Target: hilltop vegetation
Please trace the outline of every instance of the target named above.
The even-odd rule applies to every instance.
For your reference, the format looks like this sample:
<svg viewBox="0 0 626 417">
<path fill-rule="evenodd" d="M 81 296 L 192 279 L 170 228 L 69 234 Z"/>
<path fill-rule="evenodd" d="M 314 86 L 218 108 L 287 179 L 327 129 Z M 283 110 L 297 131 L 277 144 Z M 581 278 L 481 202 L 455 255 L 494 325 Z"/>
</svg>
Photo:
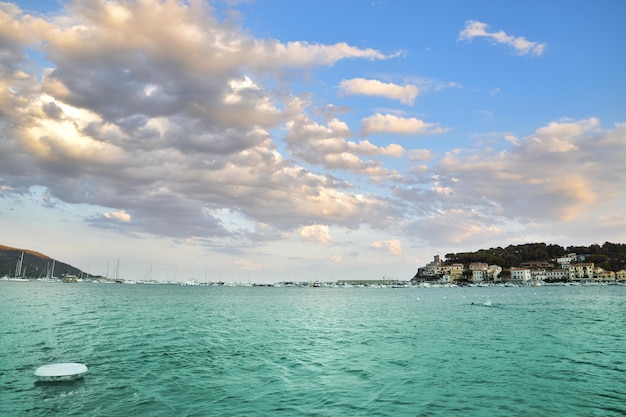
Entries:
<svg viewBox="0 0 626 417">
<path fill-rule="evenodd" d="M 585 262 L 592 262 L 597 266 L 609 271 L 618 271 L 626 268 L 626 244 L 606 242 L 602 245 L 594 244 L 590 246 L 570 246 L 565 248 L 559 245 L 540 243 L 531 243 L 519 245 L 510 245 L 505 248 L 499 247 L 487 249 L 481 249 L 475 252 L 450 253 L 445 255 L 446 264 L 461 263 L 466 267 L 473 262 L 481 262 L 498 265 L 506 269 L 526 263 L 535 262 L 548 262 L 553 263 L 556 258 L 567 254 L 574 253 L 578 255 L 584 255 Z"/>
<path fill-rule="evenodd" d="M 23 252 L 24 256 L 23 264 L 25 268 L 25 275 L 30 278 L 37 278 L 45 276 L 47 270 L 52 264 L 52 258 L 39 252 L 26 249 L 21 249 L 0 245 L 0 276 L 8 275 L 14 276 L 17 263 L 20 259 Z M 81 275 L 81 270 L 55 259 L 55 276 L 60 277 L 67 275 Z"/>
</svg>

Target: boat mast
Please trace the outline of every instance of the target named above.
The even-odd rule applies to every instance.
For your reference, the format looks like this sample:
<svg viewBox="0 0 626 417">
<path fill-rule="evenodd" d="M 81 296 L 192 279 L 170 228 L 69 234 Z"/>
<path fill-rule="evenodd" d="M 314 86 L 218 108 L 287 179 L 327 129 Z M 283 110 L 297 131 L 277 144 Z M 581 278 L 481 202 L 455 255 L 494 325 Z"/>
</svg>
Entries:
<svg viewBox="0 0 626 417">
<path fill-rule="evenodd" d="M 21 255 L 21 257 L 16 266 L 15 277 L 21 277 L 22 275 L 22 268 L 23 264 L 24 252 L 22 252 Z"/>
</svg>

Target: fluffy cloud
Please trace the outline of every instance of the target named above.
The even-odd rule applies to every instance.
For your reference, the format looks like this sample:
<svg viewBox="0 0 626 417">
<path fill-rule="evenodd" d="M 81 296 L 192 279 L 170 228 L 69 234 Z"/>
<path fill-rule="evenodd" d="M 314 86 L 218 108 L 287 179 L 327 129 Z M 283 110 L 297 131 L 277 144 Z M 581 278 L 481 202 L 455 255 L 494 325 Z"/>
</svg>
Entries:
<svg viewBox="0 0 626 417">
<path fill-rule="evenodd" d="M 490 32 L 487 30 L 488 24 L 476 21 L 467 21 L 464 29 L 460 32 L 459 37 L 460 40 L 471 40 L 476 37 L 483 37 L 491 40 L 495 42 L 505 44 L 511 47 L 520 55 L 528 55 L 541 56 L 546 48 L 546 43 L 533 42 L 529 41 L 523 37 L 517 37 L 509 35 L 502 31 L 494 32 Z"/>
<path fill-rule="evenodd" d="M 419 136 L 444 133 L 448 130 L 435 124 L 430 124 L 416 118 L 403 118 L 390 114 L 382 114 L 378 113 L 362 120 L 361 125 L 360 136 L 368 136 L 379 133 L 390 133 L 408 135 L 414 135 Z"/>
<path fill-rule="evenodd" d="M 623 188 L 626 175 L 621 167 L 625 166 L 626 144 L 626 128 L 619 124 L 612 130 L 604 131 L 597 129 L 598 121 L 594 118 L 576 121 L 567 120 L 555 122 L 538 129 L 531 135 L 520 140 L 518 145 L 507 152 L 495 153 L 489 150 L 469 154 L 460 150 L 447 153 L 438 167 L 440 185 L 450 189 L 450 198 L 468 206 L 479 206 L 493 214 L 508 218 L 549 219 L 560 221 L 573 221 L 583 212 L 591 211 L 596 204 L 612 204 L 623 198 Z"/>
<path fill-rule="evenodd" d="M 328 244 L 333 240 L 330 234 L 328 225 L 308 225 L 300 228 L 298 232 L 299 235 L 304 241 L 312 243 Z"/>
<path fill-rule="evenodd" d="M 453 209 L 439 210 L 424 217 L 417 219 L 409 224 L 407 228 L 410 233 L 417 236 L 429 236 L 428 241 L 432 244 L 438 246 L 444 246 L 448 247 L 457 245 L 462 246 L 475 245 L 481 247 L 486 242 L 492 241 L 500 237 L 504 224 L 503 220 L 500 224 L 494 224 L 493 218 L 483 215 L 471 208 L 466 209 L 462 208 L 457 208 Z"/>
<path fill-rule="evenodd" d="M 335 263 L 337 264 L 341 264 L 342 260 L 342 256 L 340 255 L 332 255 L 330 259 Z"/>
<path fill-rule="evenodd" d="M 375 249 L 383 249 L 387 253 L 394 256 L 398 256 L 402 255 L 402 245 L 400 241 L 396 239 L 391 240 L 375 241 L 369 246 Z"/>
<path fill-rule="evenodd" d="M 613 215 L 626 196 L 626 124 L 617 124 L 611 129 L 601 129 L 596 118 L 577 120 L 562 120 L 551 122 L 525 137 L 513 140 L 508 134 L 502 137 L 502 142 L 513 145 L 501 152 L 481 147 L 451 150 L 440 159 L 432 160 L 432 167 L 412 170 L 417 179 L 413 185 L 393 190 L 395 196 L 403 201 L 407 221 L 405 229 L 409 234 L 426 240 L 434 246 L 484 247 L 487 242 L 502 242 L 502 235 L 516 242 L 561 235 L 564 230 L 580 229 L 591 232 L 590 222 L 597 232 L 615 235 L 616 230 L 626 234 L 626 221 Z"/>
<path fill-rule="evenodd" d="M 307 91 L 295 93 L 289 83 L 301 74 L 348 59 L 381 60 L 395 56 L 342 43 L 327 45 L 254 38 L 232 19 L 218 20 L 215 11 L 205 2 L 95 0 L 69 3 L 61 16 L 27 16 L 16 6 L 0 2 L 0 198 L 28 195 L 30 187 L 43 186 L 49 201 L 86 205 L 100 215 L 85 215 L 88 224 L 136 235 L 164 236 L 214 247 L 250 247 L 283 237 L 324 244 L 334 243 L 330 229 L 351 232 L 361 229 L 407 233 L 417 240 L 440 243 L 485 242 L 521 224 L 528 226 L 543 220 L 562 227 L 593 219 L 602 230 L 626 230 L 623 218 L 609 209 L 624 202 L 626 186 L 626 124 L 603 130 L 598 119 L 553 121 L 529 134 L 506 134 L 498 151 L 471 143 L 445 153 L 425 148 L 412 150 L 380 138 L 392 134 L 419 136 L 441 134 L 449 129 L 415 118 L 398 116 L 396 110 L 366 110 L 373 115 L 362 119 L 357 141 L 348 108 L 336 108 Z M 434 91 L 459 85 L 412 81 L 403 86 L 369 79 L 342 77 L 341 92 L 393 99 L 411 105 L 419 92 Z M 520 54 L 541 55 L 546 45 L 498 32 L 489 32 L 485 24 L 469 21 L 460 39 L 484 38 L 512 46 Z M 361 244 L 397 255 L 403 250 L 399 241 L 378 237 L 364 239 Z M 29 49 L 48 59 L 48 69 L 29 59 Z M 259 264 L 239 266 L 254 269 Z"/>
<path fill-rule="evenodd" d="M 383 156 L 398 158 L 404 155 L 405 150 L 398 144 L 390 144 L 384 147 L 378 147 L 367 141 L 354 142 L 345 139 L 353 135 L 347 124 L 336 119 L 329 121 L 326 127 L 303 117 L 287 123 L 288 131 L 285 137 L 287 148 L 294 157 L 313 165 L 321 165 L 326 168 L 366 174 L 376 178 L 394 176 L 393 172 L 384 169 L 380 161 L 360 159 L 360 155 L 376 157 Z"/>
<path fill-rule="evenodd" d="M 408 152 L 408 160 L 411 161 L 420 161 L 429 160 L 433 158 L 432 152 L 428 149 L 413 149 Z"/>
<path fill-rule="evenodd" d="M 130 222 L 131 220 L 131 216 L 123 210 L 121 211 L 108 213 L 104 213 L 104 217 L 108 219 L 114 219 L 123 222 Z"/>
<path fill-rule="evenodd" d="M 339 87 L 343 94 L 350 95 L 359 94 L 364 95 L 384 97 L 400 101 L 404 104 L 413 105 L 414 101 L 417 96 L 419 91 L 417 86 L 409 84 L 402 86 L 391 83 L 384 83 L 377 80 L 358 78 L 345 80 L 340 83 Z"/>
<path fill-rule="evenodd" d="M 311 221 L 330 221 L 354 228 L 388 204 L 383 199 L 350 192 L 351 185 L 346 181 L 306 170 L 278 152 L 278 144 L 268 131 L 282 127 L 289 120 L 305 119 L 306 102 L 283 89 L 266 88 L 263 79 L 273 83 L 286 71 L 333 65 L 341 59 L 387 59 L 393 57 L 372 49 L 360 49 L 343 43 L 324 45 L 252 38 L 232 20 L 217 21 L 212 8 L 205 3 L 92 1 L 68 3 L 65 16 L 47 20 L 23 14 L 16 5 L 0 5 L 1 35 L 7 51 L 0 58 L 0 126 L 0 165 L 10 190 L 27 190 L 30 185 L 43 185 L 61 201 L 115 208 L 105 215 L 86 219 L 95 226 L 181 238 L 190 236 L 219 237 L 227 234 L 221 218 L 206 214 L 221 208 L 233 208 L 252 222 L 271 223 L 276 230 L 294 230 Z M 289 145 L 297 159 L 313 149 L 322 164 L 336 169 L 366 173 L 378 178 L 391 175 L 378 161 L 361 160 L 358 155 L 400 157 L 404 151 L 398 144 L 378 147 L 366 141 L 352 142 L 342 139 L 350 130 L 337 120 L 328 127 L 339 136 L 300 145 Z M 28 66 L 26 48 L 40 49 L 51 63 L 40 79 L 19 69 Z M 229 232 L 239 240 L 251 235 L 249 230 Z"/>
</svg>

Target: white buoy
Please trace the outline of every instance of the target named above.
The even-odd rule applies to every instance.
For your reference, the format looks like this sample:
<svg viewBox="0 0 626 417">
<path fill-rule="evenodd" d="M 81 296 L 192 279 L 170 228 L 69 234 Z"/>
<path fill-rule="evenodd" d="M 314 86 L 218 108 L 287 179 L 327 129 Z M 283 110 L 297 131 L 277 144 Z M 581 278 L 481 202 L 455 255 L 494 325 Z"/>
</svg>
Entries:
<svg viewBox="0 0 626 417">
<path fill-rule="evenodd" d="M 39 367 L 35 372 L 36 378 L 41 381 L 67 381 L 82 378 L 88 370 L 87 366 L 79 363 L 58 363 L 56 364 L 50 364 Z"/>
</svg>

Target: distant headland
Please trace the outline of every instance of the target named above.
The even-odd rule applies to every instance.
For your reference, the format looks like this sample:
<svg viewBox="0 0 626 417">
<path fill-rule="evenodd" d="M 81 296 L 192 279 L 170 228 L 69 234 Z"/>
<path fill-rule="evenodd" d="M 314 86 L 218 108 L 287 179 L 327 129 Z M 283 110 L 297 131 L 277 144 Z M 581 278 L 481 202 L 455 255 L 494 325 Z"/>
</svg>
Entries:
<svg viewBox="0 0 626 417">
<path fill-rule="evenodd" d="M 443 259 L 437 253 L 432 261 L 419 268 L 411 279 L 400 279 L 364 277 L 332 282 L 304 281 L 282 282 L 274 284 L 245 284 L 255 286 L 359 287 L 364 286 L 368 287 L 455 286 L 489 286 L 493 285 L 512 286 L 566 285 L 626 285 L 626 244 L 605 242 L 601 245 L 563 247 L 555 244 L 531 243 L 478 250 L 474 252 L 447 253 Z M 50 282 L 88 282 L 162 284 L 163 282 L 151 280 L 137 281 L 92 275 L 73 266 L 36 251 L 0 245 L 0 280 L 40 280 Z M 191 285 L 236 285 L 222 282 L 202 282 L 192 279 L 184 282 L 166 282 L 170 284 Z"/>
<path fill-rule="evenodd" d="M 503 284 L 518 285 L 567 284 L 611 284 L 626 283 L 626 244 L 606 242 L 601 245 L 563 247 L 555 244 L 535 243 L 483 249 L 473 252 L 450 253 L 445 255 L 445 261 L 435 254 L 433 261 L 420 268 L 411 280 L 414 285 L 428 283 L 466 285 L 480 285 Z"/>
</svg>

